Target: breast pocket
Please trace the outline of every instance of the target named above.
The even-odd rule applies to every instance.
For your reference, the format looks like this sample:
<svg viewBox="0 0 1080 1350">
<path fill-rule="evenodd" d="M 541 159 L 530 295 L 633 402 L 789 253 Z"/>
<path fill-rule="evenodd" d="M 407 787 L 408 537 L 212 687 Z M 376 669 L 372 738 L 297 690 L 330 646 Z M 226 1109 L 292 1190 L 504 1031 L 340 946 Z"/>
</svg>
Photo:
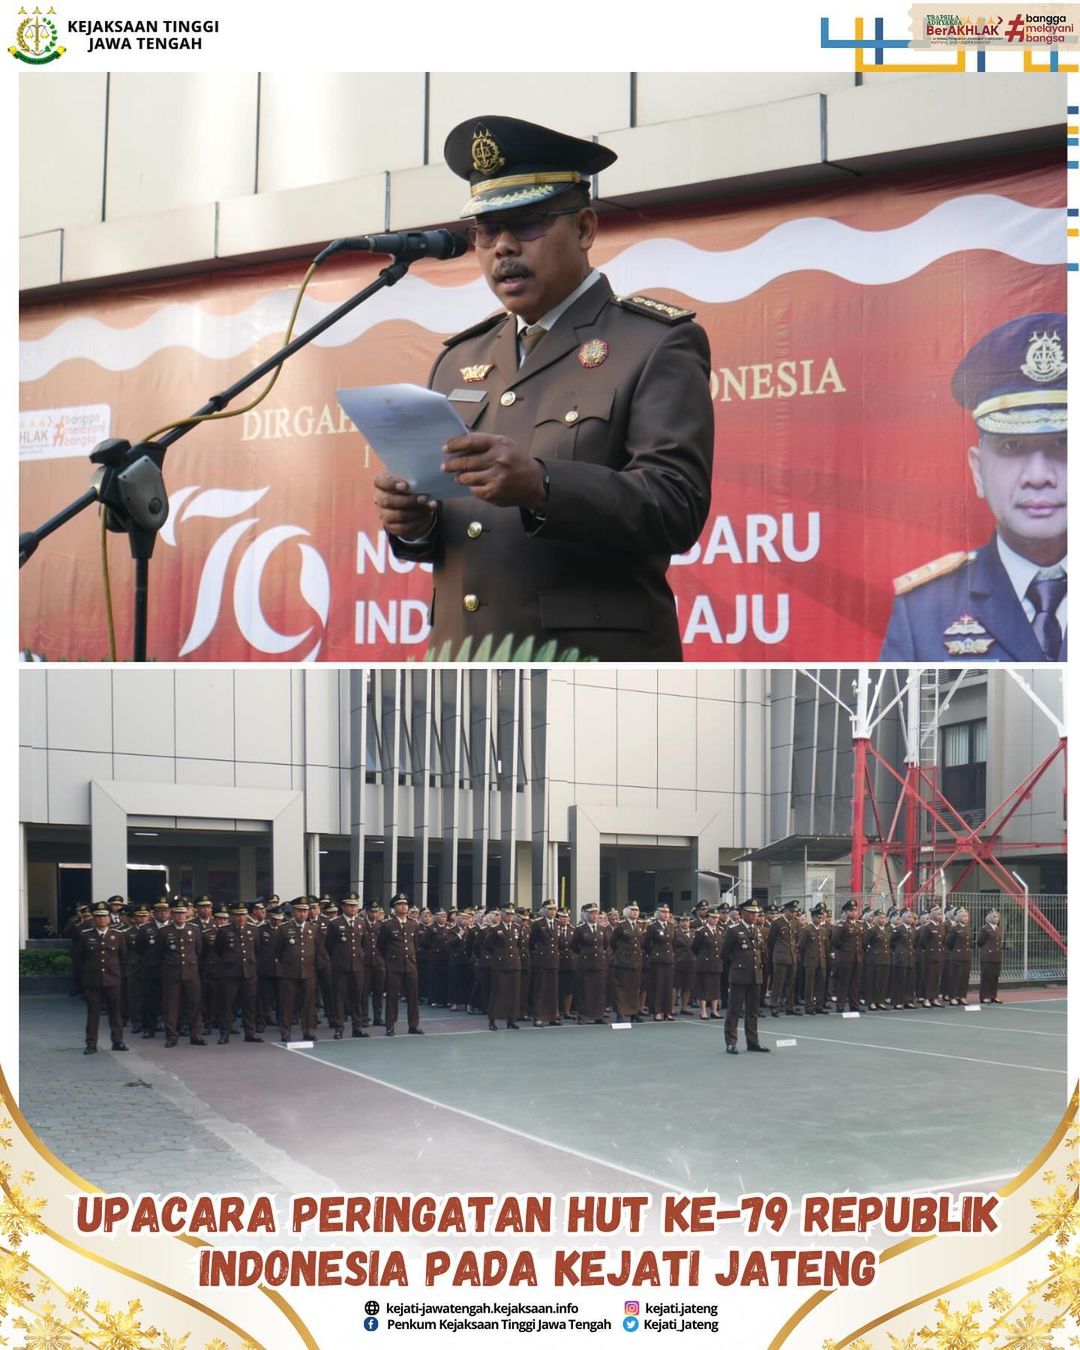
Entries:
<svg viewBox="0 0 1080 1350">
<path fill-rule="evenodd" d="M 551 390 L 543 396 L 537 409 L 531 453 L 539 458 L 571 459 L 584 462 L 606 463 L 618 468 L 625 459 L 625 446 L 613 442 L 612 415 L 616 392 L 613 388 L 586 388 Z"/>
</svg>

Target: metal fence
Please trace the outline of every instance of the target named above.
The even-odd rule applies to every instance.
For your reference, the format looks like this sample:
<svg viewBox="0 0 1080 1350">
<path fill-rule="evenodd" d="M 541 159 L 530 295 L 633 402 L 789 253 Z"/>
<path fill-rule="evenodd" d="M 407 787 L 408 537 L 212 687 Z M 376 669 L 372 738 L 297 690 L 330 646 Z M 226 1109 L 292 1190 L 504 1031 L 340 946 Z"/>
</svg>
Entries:
<svg viewBox="0 0 1080 1350">
<path fill-rule="evenodd" d="M 968 893 L 949 894 L 944 901 L 945 906 L 967 908 L 975 940 L 991 909 L 998 911 L 1005 941 L 1000 982 L 1064 982 L 1067 977 L 1067 957 L 1063 946 L 1068 940 L 1067 895 L 1030 895 L 1031 909 L 1039 912 L 1053 933 L 1020 903 L 1001 893 Z M 854 896 L 862 909 L 891 906 L 888 896 Z M 834 919 L 840 917 L 842 905 L 852 897 L 840 894 L 824 897 Z M 978 949 L 973 942 L 972 982 L 978 982 L 980 968 Z M 808 911 L 823 897 L 816 895 L 803 898 L 802 907 Z M 917 905 L 921 913 L 928 902 L 920 900 Z"/>
</svg>

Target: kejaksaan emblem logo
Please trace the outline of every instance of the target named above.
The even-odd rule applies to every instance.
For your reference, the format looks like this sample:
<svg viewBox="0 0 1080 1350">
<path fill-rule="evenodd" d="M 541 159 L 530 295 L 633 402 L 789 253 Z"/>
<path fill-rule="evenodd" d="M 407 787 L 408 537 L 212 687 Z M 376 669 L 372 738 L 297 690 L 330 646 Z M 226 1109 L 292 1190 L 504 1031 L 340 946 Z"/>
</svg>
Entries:
<svg viewBox="0 0 1080 1350">
<path fill-rule="evenodd" d="M 17 59 L 31 65 L 42 65 L 57 59 L 67 50 L 58 44 L 59 36 L 57 27 L 51 17 L 57 12 L 51 7 L 44 12 L 37 6 L 32 12 L 19 8 L 20 22 L 16 31 L 16 46 L 9 47 L 9 53 Z"/>
<path fill-rule="evenodd" d="M 306 661 L 315 660 L 321 647 L 330 608 L 330 576 L 322 555 L 310 544 L 298 542 L 301 557 L 299 583 L 302 598 L 320 621 L 295 634 L 280 633 L 269 624 L 260 605 L 260 588 L 264 570 L 275 551 L 290 540 L 308 538 L 308 531 L 297 525 L 276 525 L 243 541 L 259 523 L 259 517 L 250 516 L 229 526 L 211 547 L 201 574 L 191 626 L 178 654 L 181 658 L 195 652 L 211 635 L 218 621 L 224 597 L 226 575 L 233 553 L 240 550 L 232 590 L 232 603 L 235 621 L 244 639 L 259 652 L 278 655 L 292 651 L 315 638 L 313 646 L 297 658 Z M 248 491 L 219 488 L 202 489 L 197 484 L 171 492 L 171 514 L 160 536 L 165 543 L 177 548 L 176 527 L 192 517 L 235 518 L 252 509 L 270 489 L 265 487 Z"/>
</svg>

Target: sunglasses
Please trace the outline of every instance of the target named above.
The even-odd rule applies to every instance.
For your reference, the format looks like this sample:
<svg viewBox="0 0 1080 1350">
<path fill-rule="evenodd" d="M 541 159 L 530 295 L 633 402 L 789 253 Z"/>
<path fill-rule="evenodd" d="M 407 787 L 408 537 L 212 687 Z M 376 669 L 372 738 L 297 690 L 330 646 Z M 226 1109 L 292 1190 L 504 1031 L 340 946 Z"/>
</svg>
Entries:
<svg viewBox="0 0 1080 1350">
<path fill-rule="evenodd" d="M 577 207 L 508 219 L 478 221 L 465 231 L 470 244 L 477 248 L 492 248 L 502 233 L 507 232 L 520 242 L 532 241 L 545 235 L 549 230 L 551 220 L 556 216 L 576 214 L 583 208 Z"/>
</svg>

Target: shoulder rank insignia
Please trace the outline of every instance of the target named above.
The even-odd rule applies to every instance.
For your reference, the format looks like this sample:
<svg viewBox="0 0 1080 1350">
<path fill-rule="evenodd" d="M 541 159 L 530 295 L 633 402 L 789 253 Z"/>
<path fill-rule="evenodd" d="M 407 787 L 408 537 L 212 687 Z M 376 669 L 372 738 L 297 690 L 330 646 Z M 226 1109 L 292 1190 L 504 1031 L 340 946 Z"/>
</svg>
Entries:
<svg viewBox="0 0 1080 1350">
<path fill-rule="evenodd" d="M 460 372 L 462 377 L 467 383 L 483 381 L 494 367 L 492 362 L 488 364 L 479 364 L 460 368 Z"/>
<path fill-rule="evenodd" d="M 987 630 L 970 614 L 964 613 L 943 632 L 946 637 L 955 636 L 968 636 L 985 634 Z"/>
<path fill-rule="evenodd" d="M 625 309 L 652 317 L 671 324 L 694 318 L 694 311 L 677 307 L 650 297 L 641 295 L 632 296 L 615 296 L 615 302 Z"/>
<path fill-rule="evenodd" d="M 955 551 L 912 570 L 893 580 L 894 592 L 898 597 L 930 581 L 953 572 L 965 563 L 971 561 L 975 555 L 973 551 Z"/>
<path fill-rule="evenodd" d="M 968 636 L 944 641 L 944 645 L 949 656 L 956 657 L 983 657 L 996 640 L 992 636 L 981 637 Z M 945 632 L 953 631 L 950 629 Z"/>
</svg>

